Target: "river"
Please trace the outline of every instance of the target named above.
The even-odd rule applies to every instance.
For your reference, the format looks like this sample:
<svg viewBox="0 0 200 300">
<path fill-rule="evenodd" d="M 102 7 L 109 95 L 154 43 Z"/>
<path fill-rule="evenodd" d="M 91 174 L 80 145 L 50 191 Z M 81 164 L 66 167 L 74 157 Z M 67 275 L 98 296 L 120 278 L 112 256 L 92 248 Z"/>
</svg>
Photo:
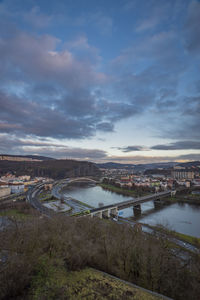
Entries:
<svg viewBox="0 0 200 300">
<path fill-rule="evenodd" d="M 141 205 L 142 213 L 140 217 L 137 217 L 137 220 L 143 223 L 151 225 L 161 224 L 169 228 L 178 232 L 186 234 L 200 238 L 200 206 L 196 205 L 188 204 L 184 203 L 182 204 L 176 203 L 163 206 L 155 210 L 153 201 L 150 201 Z M 99 186 L 77 184 L 67 188 L 64 192 L 64 194 L 71 197 L 81 201 L 94 207 L 97 207 L 125 201 L 132 198 L 126 196 L 120 195 L 103 189 Z M 136 219 L 133 214 L 133 208 L 128 208 L 120 211 L 121 216 L 127 218 L 131 218 Z"/>
</svg>

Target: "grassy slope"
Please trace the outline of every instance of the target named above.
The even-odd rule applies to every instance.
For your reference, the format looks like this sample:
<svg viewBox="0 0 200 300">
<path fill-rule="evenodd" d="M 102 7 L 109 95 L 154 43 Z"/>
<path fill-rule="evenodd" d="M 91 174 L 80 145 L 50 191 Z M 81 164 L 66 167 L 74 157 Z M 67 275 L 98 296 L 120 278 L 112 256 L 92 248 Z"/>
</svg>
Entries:
<svg viewBox="0 0 200 300">
<path fill-rule="evenodd" d="M 130 285 L 120 281 L 105 274 L 99 272 L 92 269 L 87 268 L 80 271 L 75 271 L 67 272 L 62 266 L 56 267 L 50 266 L 45 272 L 42 267 L 33 281 L 32 288 L 29 292 L 28 299 L 42 299 L 43 296 L 46 299 L 69 299 L 74 300 L 85 299 L 89 300 L 90 299 L 118 299 L 147 300 L 151 300 L 162 299 L 161 297 L 153 295 L 139 288 L 130 286 Z"/>
</svg>

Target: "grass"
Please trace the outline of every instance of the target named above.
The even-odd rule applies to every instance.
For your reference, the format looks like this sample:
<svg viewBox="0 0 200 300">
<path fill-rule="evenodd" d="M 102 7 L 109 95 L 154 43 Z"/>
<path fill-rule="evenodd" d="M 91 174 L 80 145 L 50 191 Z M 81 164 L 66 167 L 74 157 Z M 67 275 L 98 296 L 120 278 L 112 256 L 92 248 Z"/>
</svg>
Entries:
<svg viewBox="0 0 200 300">
<path fill-rule="evenodd" d="M 25 220 L 31 216 L 29 215 L 24 213 L 16 209 L 7 209 L 9 210 L 0 211 L 0 216 L 9 217 L 13 217 L 20 220 Z"/>
<path fill-rule="evenodd" d="M 72 216 L 80 216 L 90 214 L 90 210 L 85 210 L 87 211 L 83 211 L 72 214 Z"/>
<path fill-rule="evenodd" d="M 200 247 L 200 238 L 195 237 L 188 235 L 172 231 L 172 234 L 174 234 L 174 236 L 181 240 L 189 243 L 195 246 L 196 246 Z"/>
<path fill-rule="evenodd" d="M 45 191 L 41 192 L 38 196 L 38 197 L 41 202 L 50 201 L 55 201 L 60 199 L 55 198 L 51 193 L 47 192 L 43 192 Z"/>
<path fill-rule="evenodd" d="M 132 197 L 139 196 L 143 196 L 148 194 L 146 193 L 141 191 L 141 192 L 136 191 L 132 190 L 125 189 L 120 187 L 118 187 L 108 184 L 107 184 L 102 183 L 98 185 L 100 186 L 104 189 L 120 194 L 127 196 L 134 196 Z"/>
<path fill-rule="evenodd" d="M 52 196 L 49 197 L 47 197 L 40 199 L 41 202 L 50 201 L 58 201 L 60 200 Z"/>
<path fill-rule="evenodd" d="M 108 299 L 114 299 L 119 300 L 124 299 L 131 300 L 151 300 L 162 299 L 161 297 L 154 295 L 147 291 L 142 290 L 138 287 L 134 287 L 128 284 L 110 276 L 92 269 L 88 268 L 78 271 L 72 271 L 68 272 L 61 262 L 58 261 L 50 262 L 44 257 L 38 266 L 36 274 L 32 279 L 31 288 L 29 291 L 28 299 L 65 299 L 78 300 L 85 299 L 89 300 Z"/>
<path fill-rule="evenodd" d="M 199 195 L 195 195 L 189 194 L 190 195 L 185 194 L 187 195 L 178 195 L 174 197 L 167 197 L 163 199 L 166 201 L 172 203 L 183 203 L 194 204 L 198 204 L 196 205 L 200 204 L 200 197 Z"/>
<path fill-rule="evenodd" d="M 200 248 L 200 238 L 199 238 L 184 234 L 171 230 L 170 230 L 165 227 L 161 225 L 153 226 L 148 225 L 144 224 L 147 226 L 150 228 L 151 228 L 166 234 L 170 236 L 174 237 L 182 241 L 190 244 Z"/>
<path fill-rule="evenodd" d="M 94 208 L 94 207 L 79 200 L 75 199 L 73 199 L 74 201 L 86 207 L 87 208 Z"/>
</svg>

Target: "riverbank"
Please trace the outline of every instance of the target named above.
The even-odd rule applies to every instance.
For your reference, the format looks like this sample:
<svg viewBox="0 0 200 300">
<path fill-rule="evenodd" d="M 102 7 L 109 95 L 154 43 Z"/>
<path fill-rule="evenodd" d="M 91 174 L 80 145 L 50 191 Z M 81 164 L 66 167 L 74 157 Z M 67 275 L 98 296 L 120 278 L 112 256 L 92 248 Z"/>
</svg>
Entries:
<svg viewBox="0 0 200 300">
<path fill-rule="evenodd" d="M 101 187 L 106 190 L 108 190 L 112 192 L 126 196 L 136 197 L 148 195 L 147 193 L 140 191 L 141 192 L 136 191 L 123 188 L 114 186 L 114 185 L 102 183 L 101 184 L 97 184 Z"/>
<path fill-rule="evenodd" d="M 200 196 L 196 197 L 196 194 L 195 197 L 193 197 L 190 195 L 178 195 L 176 196 L 164 198 L 164 201 L 167 203 L 185 203 L 189 204 L 200 205 Z"/>
<path fill-rule="evenodd" d="M 190 235 L 188 235 L 171 230 L 167 228 L 162 225 L 157 225 L 155 226 L 147 224 L 139 223 L 151 229 L 165 234 L 169 237 L 172 237 L 177 238 L 177 239 L 190 244 L 200 249 L 200 238 L 195 237 Z"/>
</svg>

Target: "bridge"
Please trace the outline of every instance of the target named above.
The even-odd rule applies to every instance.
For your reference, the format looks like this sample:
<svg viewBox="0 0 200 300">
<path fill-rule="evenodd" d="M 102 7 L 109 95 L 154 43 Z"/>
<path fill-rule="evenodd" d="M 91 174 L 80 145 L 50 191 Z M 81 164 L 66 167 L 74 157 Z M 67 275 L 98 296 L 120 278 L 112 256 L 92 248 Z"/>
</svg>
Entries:
<svg viewBox="0 0 200 300">
<path fill-rule="evenodd" d="M 76 178 L 70 179 L 69 183 L 78 182 L 91 182 L 96 184 L 97 182 L 97 181 L 88 177 L 78 177 Z"/>
<path fill-rule="evenodd" d="M 91 209 L 89 215 L 92 217 L 98 217 L 100 218 L 107 217 L 105 218 L 114 217 L 118 215 L 118 211 L 129 207 L 133 207 L 134 214 L 136 215 L 141 214 L 141 204 L 150 201 L 155 201 L 156 206 L 156 202 L 160 201 L 160 199 L 168 196 L 172 196 L 176 194 L 176 191 L 170 191 L 172 190 L 168 191 L 157 193 L 154 194 L 132 199 L 110 205 L 105 206 L 98 208 Z"/>
</svg>

